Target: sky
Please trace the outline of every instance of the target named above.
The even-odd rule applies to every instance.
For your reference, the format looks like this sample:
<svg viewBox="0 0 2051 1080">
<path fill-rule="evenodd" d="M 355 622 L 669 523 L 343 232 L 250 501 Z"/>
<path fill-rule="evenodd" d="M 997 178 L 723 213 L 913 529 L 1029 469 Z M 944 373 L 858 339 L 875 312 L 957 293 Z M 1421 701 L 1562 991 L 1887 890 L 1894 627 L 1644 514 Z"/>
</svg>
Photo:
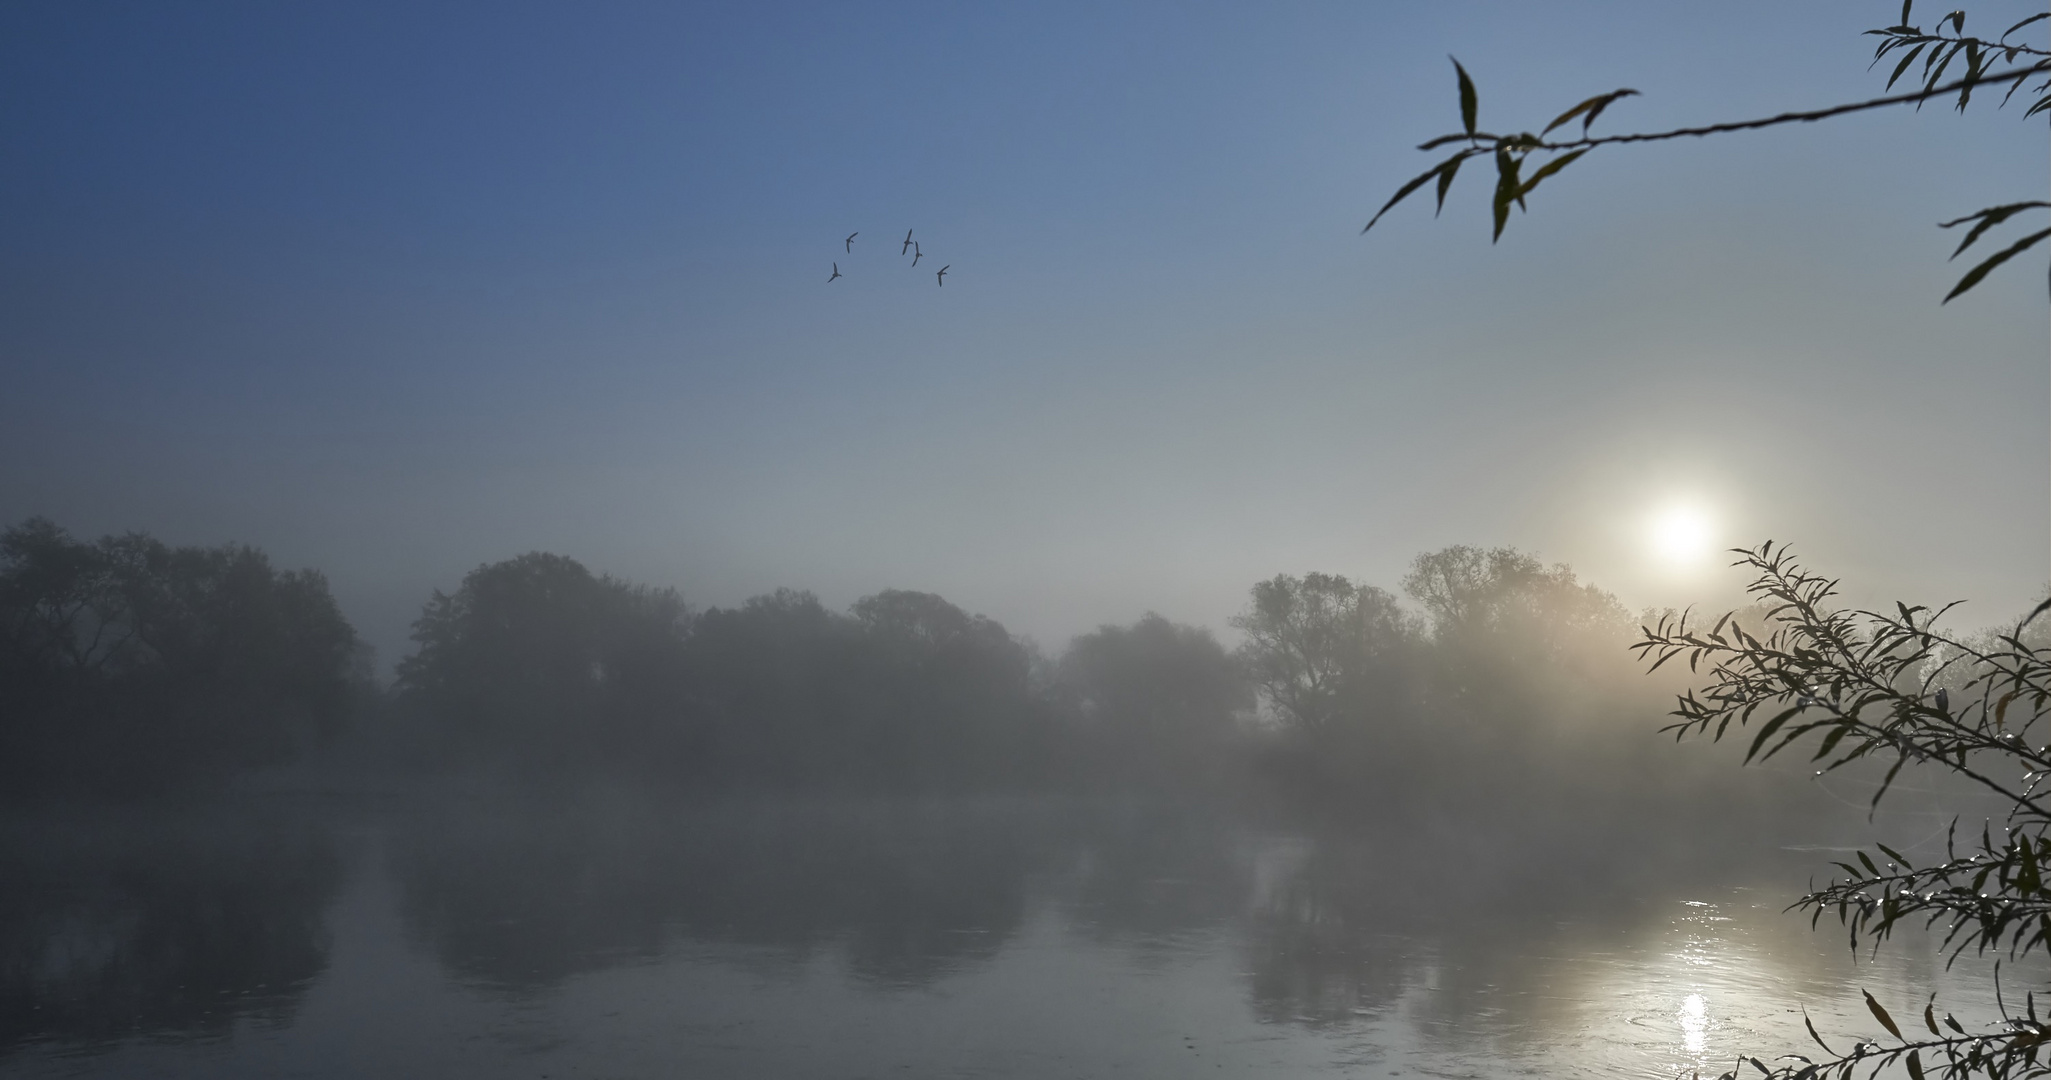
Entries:
<svg viewBox="0 0 2051 1080">
<path fill-rule="evenodd" d="M 1450 544 L 1509 545 L 1570 566 L 1636 608 L 1729 600 L 1743 578 L 1657 542 L 1662 515 L 1693 514 L 1702 547 L 1784 540 L 1860 602 L 1968 600 L 1967 622 L 2011 618 L 2051 581 L 2051 336 L 2041 258 L 1940 306 L 1960 270 L 1940 222 L 1995 203 L 2046 197 L 2047 129 L 2012 107 L 1901 109 L 1729 137 L 1600 150 L 1546 183 L 1492 246 L 1483 169 L 1461 180 L 1438 219 L 1422 201 L 1359 233 L 1394 187 L 1432 163 L 1415 145 L 1458 125 L 1451 54 L 1476 77 L 1482 128 L 1534 129 L 1589 94 L 1633 86 L 1596 130 L 1647 130 L 1856 100 L 1882 90 L 1861 30 L 1893 21 L 1892 3 L 994 4 L 12 3 L 0 8 L 0 525 L 45 515 L 83 536 L 143 529 L 173 543 L 244 542 L 325 573 L 346 613 L 389 664 L 425 598 L 481 564 L 540 549 L 713 606 L 791 585 L 839 607 L 885 587 L 932 590 L 1057 650 L 1073 634 L 1152 611 L 1222 631 L 1255 580 L 1318 569 L 1394 588 L 1412 557 Z M 2035 8 L 2002 2 L 1976 8 L 1967 29 L 1996 32 Z"/>
</svg>

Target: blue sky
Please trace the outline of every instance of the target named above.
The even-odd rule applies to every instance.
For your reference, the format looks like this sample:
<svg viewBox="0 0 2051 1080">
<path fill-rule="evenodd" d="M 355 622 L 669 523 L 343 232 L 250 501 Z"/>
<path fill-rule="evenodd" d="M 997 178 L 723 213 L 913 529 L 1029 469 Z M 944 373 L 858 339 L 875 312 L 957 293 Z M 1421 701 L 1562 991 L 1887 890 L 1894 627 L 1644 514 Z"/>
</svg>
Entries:
<svg viewBox="0 0 2051 1080">
<path fill-rule="evenodd" d="M 883 587 L 930 588 L 1046 642 L 1147 610 L 1219 627 L 1259 577 L 1322 568 L 1392 585 L 1412 555 L 1450 543 L 1512 544 L 1564 562 L 1638 606 L 1719 598 L 1735 579 L 1657 564 L 1644 549 L 1645 516 L 1676 499 L 1706 507 L 1726 543 L 1787 539 L 1865 598 L 1969 599 L 1988 622 L 2009 615 L 2051 576 L 2051 332 L 2038 262 L 1943 308 L 1951 240 L 1934 222 L 2046 189 L 2046 129 L 2007 109 L 1901 111 L 1721 139 L 1599 152 L 1549 183 L 1492 248 L 1481 176 L 1462 182 L 1442 219 L 1406 206 L 1364 239 L 1358 228 L 1456 118 L 1448 52 L 1478 78 L 1483 126 L 1534 127 L 1588 93 L 1637 87 L 1601 124 L 1612 131 L 1739 117 L 1878 93 L 1858 31 L 1893 19 L 1883 4 L 685 5 L 15 4 L 0 14 L 0 521 L 43 513 L 86 535 L 140 527 L 177 542 L 246 541 L 327 572 L 347 611 L 391 661 L 422 598 L 482 562 L 543 548 L 713 604 L 792 584 L 840 605 Z M 1995 3 L 1972 16 L 1997 30 L 2032 8 Z M 896 252 L 909 227 L 927 252 L 916 272 Z"/>
</svg>

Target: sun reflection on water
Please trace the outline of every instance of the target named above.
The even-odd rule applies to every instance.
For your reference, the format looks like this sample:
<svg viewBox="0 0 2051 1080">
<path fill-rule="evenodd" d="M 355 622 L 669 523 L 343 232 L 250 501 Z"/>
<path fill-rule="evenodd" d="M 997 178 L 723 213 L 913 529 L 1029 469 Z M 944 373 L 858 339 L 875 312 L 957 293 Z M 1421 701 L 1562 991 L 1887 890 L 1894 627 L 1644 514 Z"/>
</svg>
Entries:
<svg viewBox="0 0 2051 1080">
<path fill-rule="evenodd" d="M 1705 1052 L 1707 1045 L 1708 1019 L 1706 999 L 1700 994 L 1689 994 L 1683 1001 L 1679 1014 L 1685 1050 L 1688 1054 L 1699 1056 Z"/>
</svg>

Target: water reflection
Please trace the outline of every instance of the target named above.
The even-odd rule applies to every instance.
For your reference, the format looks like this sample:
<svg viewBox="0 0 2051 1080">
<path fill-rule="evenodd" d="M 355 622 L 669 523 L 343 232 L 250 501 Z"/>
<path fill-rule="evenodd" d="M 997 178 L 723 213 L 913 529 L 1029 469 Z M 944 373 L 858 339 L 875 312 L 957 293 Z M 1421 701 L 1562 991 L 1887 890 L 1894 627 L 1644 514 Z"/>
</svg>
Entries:
<svg viewBox="0 0 2051 1080">
<path fill-rule="evenodd" d="M 329 952 L 321 915 L 342 884 L 342 866 L 331 837 L 317 826 L 210 812 L 154 812 L 147 815 L 88 812 L 0 822 L 0 1052 L 41 1041 L 91 1046 L 135 1036 L 202 1037 L 225 1035 L 239 1018 L 286 1023 L 304 991 L 326 966 Z"/>
<path fill-rule="evenodd" d="M 1708 1021 L 1706 1001 L 1701 994 L 1689 994 L 1684 999 L 1678 1016 L 1682 1032 L 1684 1052 L 1691 1057 L 1701 1057 L 1707 1051 Z"/>
<path fill-rule="evenodd" d="M 1018 803 L 923 804 L 875 802 L 738 803 L 719 807 L 624 807 L 616 805 L 458 806 L 413 819 L 391 839 L 391 861 L 408 932 L 454 973 L 484 986 L 511 992 L 548 988 L 577 973 L 652 960 L 675 940 L 755 946 L 747 956 L 766 970 L 799 968 L 821 950 L 833 950 L 856 976 L 888 985 L 918 985 L 996 953 L 1021 925 L 1031 876 L 1052 858 L 1045 815 Z"/>
<path fill-rule="evenodd" d="M 1879 962 L 1852 967 L 1840 940 L 1780 914 L 1784 892 L 1731 890 L 1735 872 L 1685 853 L 1701 880 L 1642 858 L 1554 871 L 1540 859 L 1432 858 L 1436 838 L 1310 835 L 1183 807 L 1046 800 L 819 800 L 692 805 L 612 794 L 540 802 L 449 799 L 303 820 L 246 808 L 183 819 L 42 821 L 0 835 L 0 1038 L 10 1073 L 61 1049 L 123 1047 L 106 1071 L 223 1072 L 262 1073 L 331 1070 L 322 1054 L 350 1045 L 356 1072 L 407 1071 L 429 1058 L 444 1075 L 677 1071 L 756 1076 L 924 1073 L 1186 1075 L 1191 1064 L 1278 1076 L 1373 1072 L 1715 1074 L 1738 1052 L 1799 1049 L 1803 1004 L 1829 1038 L 1872 1034 L 1858 988 L 1913 1008 L 1934 988 L 1965 1017 L 1990 1003 L 1970 979 L 1945 976 L 1939 956 L 1910 939 Z M 1801 881 L 1800 863 L 1754 868 L 1767 881 Z M 335 836 L 362 837 L 370 858 L 342 858 Z M 196 1040 L 215 1047 L 204 1069 L 181 1057 Z"/>
</svg>

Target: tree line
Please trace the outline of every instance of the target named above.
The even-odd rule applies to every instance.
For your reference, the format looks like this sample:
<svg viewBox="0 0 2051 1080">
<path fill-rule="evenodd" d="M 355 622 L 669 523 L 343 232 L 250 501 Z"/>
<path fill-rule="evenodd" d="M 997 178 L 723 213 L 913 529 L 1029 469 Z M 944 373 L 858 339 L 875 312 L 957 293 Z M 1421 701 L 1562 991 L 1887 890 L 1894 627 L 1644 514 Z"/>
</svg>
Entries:
<svg viewBox="0 0 2051 1080">
<path fill-rule="evenodd" d="M 365 650 L 316 571 L 281 571 L 249 546 L 175 548 L 140 533 L 85 542 L 38 518 L 0 533 L 0 774 L 9 793 L 135 793 L 214 786 L 250 770 L 322 757 L 339 737 L 384 770 L 482 770 L 530 783 L 608 775 L 703 787 L 957 791 L 1088 785 L 1202 791 L 1259 777 L 1284 780 L 1296 797 L 1338 807 L 1420 815 L 1593 786 L 1577 782 L 1599 771 L 1619 783 L 1651 731 L 1659 700 L 1626 651 L 1640 623 L 1609 594 L 1517 550 L 1455 547 L 1417 557 L 1397 594 L 1331 574 L 1282 575 L 1256 584 L 1234 626 L 1244 640 L 1230 650 L 1208 630 L 1152 615 L 1079 635 L 1055 656 L 932 593 L 886 589 L 837 612 L 806 591 L 779 590 L 731 607 L 692 608 L 676 591 L 624 582 L 557 554 L 533 553 L 482 566 L 426 602 L 389 686 L 374 682 Z"/>
<path fill-rule="evenodd" d="M 241 545 L 173 548 L 140 532 L 81 542 L 47 520 L 31 519 L 0 533 L 0 789 L 15 796 L 77 791 L 132 794 L 217 783 L 237 773 L 291 760 L 337 734 L 369 680 L 365 654 L 318 572 L 277 570 L 260 550 Z"/>
</svg>

